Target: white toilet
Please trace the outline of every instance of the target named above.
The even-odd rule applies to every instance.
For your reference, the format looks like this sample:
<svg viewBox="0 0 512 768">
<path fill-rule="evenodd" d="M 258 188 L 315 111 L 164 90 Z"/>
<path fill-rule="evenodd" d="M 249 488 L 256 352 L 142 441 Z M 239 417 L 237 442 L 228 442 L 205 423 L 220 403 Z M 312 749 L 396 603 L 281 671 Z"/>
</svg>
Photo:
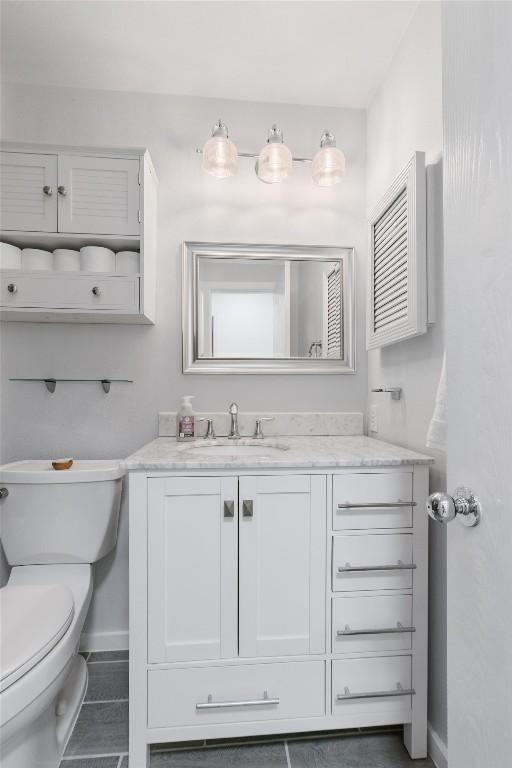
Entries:
<svg viewBox="0 0 512 768">
<path fill-rule="evenodd" d="M 76 461 L 69 470 L 56 471 L 48 460 L 14 462 L 0 467 L 0 521 L 2 542 L 8 562 L 13 567 L 7 585 L 0 590 L 1 645 L 0 650 L 0 763 L 3 768 L 57 768 L 76 720 L 87 687 L 87 669 L 83 657 L 78 654 L 79 640 L 92 595 L 92 564 L 112 550 L 116 543 L 123 471 L 117 461 Z"/>
</svg>

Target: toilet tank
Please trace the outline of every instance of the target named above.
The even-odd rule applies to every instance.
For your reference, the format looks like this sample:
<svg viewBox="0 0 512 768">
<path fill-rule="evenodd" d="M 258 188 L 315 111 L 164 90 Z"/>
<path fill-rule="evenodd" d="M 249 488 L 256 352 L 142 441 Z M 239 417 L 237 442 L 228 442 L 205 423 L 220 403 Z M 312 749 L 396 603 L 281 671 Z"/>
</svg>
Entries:
<svg viewBox="0 0 512 768">
<path fill-rule="evenodd" d="M 54 470 L 50 460 L 17 461 L 0 467 L 0 533 L 5 554 L 10 565 L 66 563 L 92 563 L 100 559 L 113 549 L 116 543 L 123 476 L 124 472 L 119 461 L 107 460 L 87 461 L 83 460 L 75 461 L 69 470 Z"/>
</svg>

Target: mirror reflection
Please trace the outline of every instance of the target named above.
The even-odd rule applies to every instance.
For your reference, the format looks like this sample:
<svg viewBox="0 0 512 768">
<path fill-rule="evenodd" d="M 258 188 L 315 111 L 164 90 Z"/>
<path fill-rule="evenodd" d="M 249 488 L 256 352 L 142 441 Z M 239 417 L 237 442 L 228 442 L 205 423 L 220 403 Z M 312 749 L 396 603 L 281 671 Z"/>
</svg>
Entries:
<svg viewBox="0 0 512 768">
<path fill-rule="evenodd" d="M 299 259 L 212 258 L 199 255 L 197 261 L 197 353 L 199 358 L 222 359 L 318 358 L 343 359 L 343 260 Z"/>
</svg>

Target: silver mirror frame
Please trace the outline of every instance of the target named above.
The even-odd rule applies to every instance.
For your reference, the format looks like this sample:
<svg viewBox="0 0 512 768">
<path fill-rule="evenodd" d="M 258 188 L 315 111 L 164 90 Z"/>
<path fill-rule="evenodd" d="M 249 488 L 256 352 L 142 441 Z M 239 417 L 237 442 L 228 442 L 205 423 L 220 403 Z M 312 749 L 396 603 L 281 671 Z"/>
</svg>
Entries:
<svg viewBox="0 0 512 768">
<path fill-rule="evenodd" d="M 356 373 L 355 358 L 355 251 L 353 247 L 229 244 L 193 242 L 183 242 L 182 251 L 182 320 L 183 374 L 352 374 Z M 313 260 L 326 261 L 341 260 L 343 268 L 343 281 L 345 288 L 344 345 L 345 359 L 311 358 L 236 358 L 231 359 L 213 358 L 201 358 L 197 357 L 198 341 L 197 314 L 197 287 L 198 260 L 199 258 L 230 259 L 241 258 L 252 259 Z"/>
</svg>

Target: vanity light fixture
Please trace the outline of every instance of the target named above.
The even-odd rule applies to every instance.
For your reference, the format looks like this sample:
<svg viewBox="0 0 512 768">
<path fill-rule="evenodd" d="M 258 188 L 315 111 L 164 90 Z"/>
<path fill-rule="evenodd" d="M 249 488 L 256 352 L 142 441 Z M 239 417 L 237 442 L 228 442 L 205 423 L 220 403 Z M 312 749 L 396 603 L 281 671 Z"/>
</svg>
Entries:
<svg viewBox="0 0 512 768">
<path fill-rule="evenodd" d="M 313 159 L 305 157 L 294 157 L 285 142 L 281 130 L 275 123 L 270 130 L 267 142 L 259 154 L 248 152 L 238 152 L 233 142 L 229 139 L 226 125 L 219 119 L 212 129 L 211 138 L 207 141 L 202 149 L 196 149 L 197 153 L 203 155 L 202 167 L 206 172 L 218 178 L 225 178 L 238 172 L 238 157 L 256 158 L 255 171 L 261 181 L 272 184 L 283 181 L 291 174 L 293 163 L 312 163 L 312 179 L 318 186 L 329 187 L 339 183 L 345 174 L 346 166 L 345 156 L 336 146 L 335 136 L 328 130 L 323 131 L 320 142 L 320 148 Z"/>
<path fill-rule="evenodd" d="M 313 160 L 312 169 L 312 177 L 315 183 L 322 187 L 333 186 L 340 182 L 345 174 L 346 168 L 345 156 L 336 146 L 336 140 L 334 135 L 330 131 L 325 130 L 322 135 L 320 143 L 320 149 L 316 154 Z"/>
<path fill-rule="evenodd" d="M 277 183 L 286 179 L 292 170 L 292 155 L 290 150 L 284 142 L 282 132 L 275 123 L 270 130 L 267 142 L 261 151 L 255 164 L 255 170 L 257 175 L 260 180 L 266 183 Z"/>
<path fill-rule="evenodd" d="M 203 156 L 202 167 L 208 173 L 218 178 L 225 178 L 233 175 L 238 172 L 238 158 L 237 149 L 234 143 L 229 139 L 227 126 L 219 119 L 212 129 L 211 136 L 204 145 L 202 152 Z"/>
</svg>

